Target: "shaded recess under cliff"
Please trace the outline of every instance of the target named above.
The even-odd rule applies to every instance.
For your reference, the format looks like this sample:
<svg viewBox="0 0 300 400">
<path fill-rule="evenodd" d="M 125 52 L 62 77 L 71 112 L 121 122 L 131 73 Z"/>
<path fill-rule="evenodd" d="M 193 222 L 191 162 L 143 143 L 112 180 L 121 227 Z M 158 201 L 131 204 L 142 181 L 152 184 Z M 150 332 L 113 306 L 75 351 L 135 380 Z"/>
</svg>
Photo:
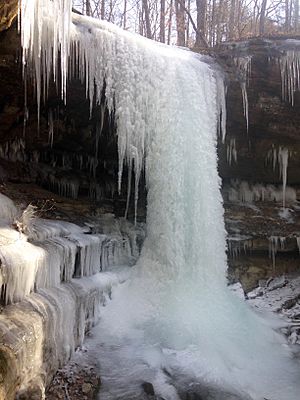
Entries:
<svg viewBox="0 0 300 400">
<path fill-rule="evenodd" d="M 50 85 L 48 97 L 42 104 L 39 124 L 33 82 L 23 82 L 22 75 L 20 42 L 15 23 L 12 28 L 0 33 L 0 82 L 2 88 L 0 98 L 0 181 L 5 182 L 36 184 L 61 196 L 74 200 L 78 199 L 89 204 L 92 210 L 101 207 L 120 215 L 124 215 L 126 204 L 127 190 L 125 186 L 119 195 L 116 190 L 118 166 L 117 143 L 115 132 L 114 114 L 109 114 L 104 102 L 94 108 L 90 116 L 89 102 L 85 97 L 85 86 L 78 80 L 73 80 L 68 83 L 67 100 L 65 105 L 60 98 L 54 84 Z M 145 204 L 145 192 L 143 188 L 140 192 L 141 204 Z M 144 211 L 141 211 L 141 218 L 144 219 Z"/>
</svg>

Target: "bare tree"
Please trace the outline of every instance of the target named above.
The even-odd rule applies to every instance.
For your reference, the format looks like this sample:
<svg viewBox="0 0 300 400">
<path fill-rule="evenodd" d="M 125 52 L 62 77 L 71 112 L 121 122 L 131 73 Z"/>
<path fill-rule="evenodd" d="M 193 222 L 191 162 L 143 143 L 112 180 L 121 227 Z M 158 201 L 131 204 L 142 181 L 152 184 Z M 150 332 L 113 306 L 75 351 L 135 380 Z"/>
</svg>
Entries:
<svg viewBox="0 0 300 400">
<path fill-rule="evenodd" d="M 148 0 L 142 0 L 143 14 L 145 25 L 145 29 L 146 37 L 148 38 L 152 38 L 151 30 L 150 17 Z"/>
<path fill-rule="evenodd" d="M 262 36 L 264 35 L 265 31 L 265 20 L 266 12 L 267 0 L 264 0 L 262 1 L 261 12 L 259 24 L 259 35 Z"/>
<path fill-rule="evenodd" d="M 165 20 L 166 12 L 165 8 L 166 5 L 165 0 L 160 0 L 160 31 L 159 38 L 160 42 L 165 43 Z"/>
<path fill-rule="evenodd" d="M 86 15 L 91 16 L 92 14 L 90 0 L 86 0 Z"/>
<path fill-rule="evenodd" d="M 245 38 L 258 35 L 262 36 L 277 33 L 284 34 L 299 33 L 299 0 L 73 0 L 73 5 L 85 14 L 113 22 L 126 29 L 135 31 L 149 38 L 170 44 L 175 41 L 180 46 L 194 47 L 200 51 L 204 48 L 212 47 L 223 41 Z"/>
<path fill-rule="evenodd" d="M 295 0 L 294 5 L 294 29 L 295 33 L 298 33 L 299 31 L 299 0 Z"/>
<path fill-rule="evenodd" d="M 176 18 L 177 38 L 177 45 L 180 46 L 185 46 L 186 42 L 185 37 L 185 0 L 175 0 L 175 8 Z"/>
</svg>

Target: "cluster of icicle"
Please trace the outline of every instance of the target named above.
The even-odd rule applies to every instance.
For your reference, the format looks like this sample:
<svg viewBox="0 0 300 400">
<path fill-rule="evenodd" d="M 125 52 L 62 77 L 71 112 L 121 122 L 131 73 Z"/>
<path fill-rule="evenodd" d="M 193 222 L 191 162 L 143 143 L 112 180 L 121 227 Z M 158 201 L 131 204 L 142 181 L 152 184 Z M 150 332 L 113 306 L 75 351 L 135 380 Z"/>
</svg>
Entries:
<svg viewBox="0 0 300 400">
<path fill-rule="evenodd" d="M 114 112 L 117 125 L 119 166 L 118 188 L 120 192 L 124 163 L 128 169 L 128 194 L 130 194 L 131 177 L 133 172 L 135 177 L 135 211 L 137 208 L 138 186 L 144 163 L 145 148 L 150 144 L 152 133 L 158 129 L 164 134 L 161 121 L 166 118 L 164 105 L 161 101 L 159 88 L 166 74 L 176 77 L 176 71 L 168 61 L 168 53 L 171 60 L 175 51 L 162 45 L 161 46 L 119 29 L 111 24 L 96 20 L 89 26 L 82 17 L 71 13 L 72 0 L 38 0 L 22 1 L 21 6 L 23 60 L 25 75 L 31 74 L 36 84 L 37 101 L 40 105 L 42 94 L 47 97 L 48 87 L 52 74 L 61 91 L 62 98 L 66 100 L 66 86 L 67 78 L 79 77 L 86 87 L 86 95 L 90 102 L 90 110 L 96 104 L 101 104 L 102 92 L 105 91 L 106 105 L 110 114 Z M 218 93 L 218 110 L 220 114 L 220 130 L 225 136 L 226 112 L 223 80 L 215 73 L 215 82 Z M 49 138 L 51 143 L 53 134 L 53 120 L 49 116 Z M 188 52 L 181 52 L 182 58 L 192 58 Z"/>
<path fill-rule="evenodd" d="M 228 254 L 231 258 L 235 259 L 239 257 L 242 251 L 245 255 L 250 251 L 252 250 L 253 244 L 253 240 L 248 238 L 247 236 L 246 238 L 239 236 L 232 236 L 228 237 Z"/>
<path fill-rule="evenodd" d="M 234 58 L 234 62 L 237 67 L 238 70 L 240 75 L 240 82 L 242 94 L 244 116 L 246 121 L 246 127 L 248 133 L 249 121 L 249 113 L 248 108 L 249 110 L 248 100 L 247 87 L 249 84 L 249 82 L 251 74 L 251 64 L 252 56 L 240 56 Z"/>
<path fill-rule="evenodd" d="M 286 237 L 271 236 L 269 239 L 269 257 L 272 259 L 273 271 L 275 271 L 276 265 L 276 255 L 279 249 L 280 250 L 284 250 L 285 247 Z"/>
<path fill-rule="evenodd" d="M 95 148 L 93 156 L 89 154 L 84 155 L 80 154 L 71 155 L 63 154 L 62 157 L 62 168 L 71 167 L 75 160 L 80 171 L 84 168 L 89 170 L 91 176 L 96 177 L 96 172 L 98 165 L 98 161 L 97 157 L 98 155 L 99 143 L 100 137 L 102 133 L 104 122 L 105 110 L 105 106 L 101 103 L 100 111 L 97 122 L 95 136 Z M 54 138 L 54 128 L 58 118 L 59 114 L 59 107 L 54 108 L 50 108 L 48 111 L 48 143 L 52 149 Z M 73 72 L 74 76 L 75 74 L 74 70 Z"/>
<path fill-rule="evenodd" d="M 282 91 L 282 97 L 284 101 L 288 101 L 293 107 L 294 103 L 294 92 L 300 89 L 300 50 L 289 50 L 279 58 L 279 62 L 281 75 Z"/>
<path fill-rule="evenodd" d="M 283 208 L 285 208 L 287 193 L 287 177 L 288 161 L 290 153 L 288 149 L 284 147 L 279 146 L 278 150 L 277 150 L 274 145 L 269 151 L 267 154 L 266 158 L 266 162 L 270 162 L 273 166 L 273 171 L 275 171 L 278 164 L 279 168 L 279 176 L 282 180 L 282 198 Z"/>
<path fill-rule="evenodd" d="M 107 226 L 116 228 L 108 234 L 99 233 L 99 228 L 94 230 L 94 234 L 86 234 L 87 229 L 81 228 L 74 224 L 62 221 L 54 221 L 35 218 L 28 222 L 25 228 L 26 235 L 11 227 L 13 222 L 18 220 L 18 212 L 12 201 L 5 196 L 0 194 L 0 277 L 0 290 L 2 298 L 5 304 L 20 301 L 34 290 L 59 286 L 61 282 L 71 282 L 72 278 L 79 278 L 94 275 L 114 265 L 131 265 L 140 253 L 136 242 L 138 238 L 134 229 L 130 228 L 130 222 L 122 221 L 118 227 L 112 218 L 101 225 L 102 230 Z"/>
<path fill-rule="evenodd" d="M 286 186 L 282 187 L 277 187 L 273 185 L 251 184 L 245 181 L 235 180 L 231 182 L 230 186 L 225 186 L 224 189 L 225 197 L 228 201 L 233 202 L 252 203 L 261 201 L 264 202 L 269 201 L 286 204 L 286 202 L 293 203 L 295 202 L 297 198 L 295 189 L 291 187 Z"/>
<path fill-rule="evenodd" d="M 3 159 L 14 162 L 19 161 L 25 161 L 25 143 L 24 139 L 21 138 L 17 138 L 6 142 L 1 145 L 0 146 L 0 157 Z"/>
</svg>

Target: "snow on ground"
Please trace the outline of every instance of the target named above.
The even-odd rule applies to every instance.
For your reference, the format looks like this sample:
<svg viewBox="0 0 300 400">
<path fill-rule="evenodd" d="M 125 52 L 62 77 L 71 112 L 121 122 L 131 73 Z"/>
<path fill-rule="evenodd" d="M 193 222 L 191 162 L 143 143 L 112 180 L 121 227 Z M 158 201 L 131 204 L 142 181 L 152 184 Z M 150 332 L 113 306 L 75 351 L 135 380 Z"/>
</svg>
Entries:
<svg viewBox="0 0 300 400">
<path fill-rule="evenodd" d="M 92 368 L 100 375 L 102 383 L 100 394 L 100 398 L 113 400 L 122 399 L 158 399 L 162 397 L 173 400 L 182 398 L 195 399 L 202 398 L 214 400 L 244 400 L 249 397 L 240 397 L 232 390 L 213 388 L 197 381 L 187 383 L 184 376 L 184 371 L 180 371 L 170 368 L 171 360 L 174 355 L 171 350 L 162 350 L 154 347 L 150 350 L 145 348 L 138 349 L 131 343 L 124 343 L 122 347 L 116 349 L 108 343 L 104 343 L 101 337 L 101 320 L 99 325 L 93 328 L 86 340 L 84 346 L 75 353 L 71 361 L 63 370 L 62 374 L 72 378 L 69 385 L 74 381 L 78 385 L 76 378 L 79 365 L 85 370 Z M 245 298 L 243 290 L 240 284 L 231 285 L 230 288 L 240 299 L 244 298 L 258 313 L 275 313 L 279 318 L 280 324 L 277 320 L 277 327 L 287 338 L 289 344 L 296 357 L 300 350 L 300 274 L 294 274 L 270 279 L 266 281 L 260 281 L 259 287 L 247 294 Z M 121 280 L 122 284 L 129 272 L 126 268 L 122 274 L 122 268 L 120 267 L 109 274 L 123 275 Z M 116 369 L 123 372 L 118 376 L 114 374 Z M 58 385 L 55 380 L 52 385 Z"/>
</svg>

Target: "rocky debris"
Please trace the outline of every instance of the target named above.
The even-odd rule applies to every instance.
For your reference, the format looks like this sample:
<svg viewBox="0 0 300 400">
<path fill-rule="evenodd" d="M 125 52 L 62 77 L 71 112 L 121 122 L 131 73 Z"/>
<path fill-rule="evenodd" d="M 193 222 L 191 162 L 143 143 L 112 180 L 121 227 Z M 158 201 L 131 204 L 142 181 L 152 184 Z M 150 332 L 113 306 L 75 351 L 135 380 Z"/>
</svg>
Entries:
<svg viewBox="0 0 300 400">
<path fill-rule="evenodd" d="M 297 273 L 268 280 L 266 283 L 261 282 L 262 286 L 257 288 L 248 294 L 248 302 L 251 306 L 261 310 L 264 310 L 277 313 L 282 317 L 284 326 L 281 330 L 287 337 L 290 344 L 300 344 L 300 275 Z"/>
<path fill-rule="evenodd" d="M 154 396 L 155 394 L 154 388 L 152 384 L 153 383 L 147 382 L 143 382 L 142 385 L 142 387 L 144 391 L 147 395 Z"/>
<path fill-rule="evenodd" d="M 18 11 L 18 0 L 3 0 L 0 5 L 0 32 L 9 28 L 17 15 Z"/>
<path fill-rule="evenodd" d="M 58 371 L 55 376 L 46 393 L 46 400 L 56 400 L 60 399 L 75 400 L 95 400 L 101 384 L 101 380 L 99 374 L 95 365 L 83 366 L 71 361 L 68 365 Z"/>
<path fill-rule="evenodd" d="M 286 208 L 293 216 L 293 221 L 280 217 L 281 204 L 273 202 L 239 203 L 231 203 L 227 201 L 224 203 L 225 213 L 225 223 L 228 234 L 228 262 L 229 266 L 228 277 L 231 284 L 238 281 L 242 284 L 244 290 L 248 292 L 256 288 L 261 280 L 267 281 L 270 276 L 274 277 L 297 271 L 299 269 L 300 261 L 299 249 L 300 227 L 299 209 L 298 202 L 291 204 Z"/>
</svg>

